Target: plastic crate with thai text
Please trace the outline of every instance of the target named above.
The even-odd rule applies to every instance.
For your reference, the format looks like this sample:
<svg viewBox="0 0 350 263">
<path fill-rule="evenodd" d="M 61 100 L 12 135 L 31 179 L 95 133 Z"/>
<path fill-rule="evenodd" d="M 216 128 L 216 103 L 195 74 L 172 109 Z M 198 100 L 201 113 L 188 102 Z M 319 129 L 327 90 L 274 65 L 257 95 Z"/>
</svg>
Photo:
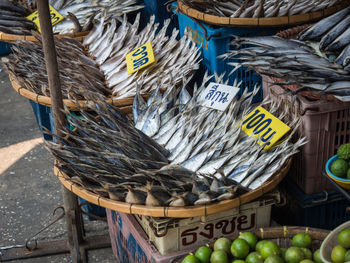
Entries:
<svg viewBox="0 0 350 263">
<path fill-rule="evenodd" d="M 266 227 L 270 225 L 271 206 L 280 202 L 280 195 L 278 191 L 275 191 L 256 201 L 242 205 L 239 207 L 219 213 L 207 216 L 188 218 L 183 219 L 177 218 L 158 218 L 142 216 L 135 216 L 147 234 L 150 240 L 157 248 L 161 254 L 165 254 L 183 250 L 192 249 L 208 243 L 213 243 L 218 237 L 230 237 L 242 231 L 253 231 L 261 227 Z"/>
<path fill-rule="evenodd" d="M 150 243 L 146 234 L 133 215 L 125 214 L 107 209 L 106 210 L 112 249 L 118 263 L 170 263 L 182 257 L 190 252 L 190 250 L 185 250 L 165 255 L 161 255 L 155 247 Z"/>
<path fill-rule="evenodd" d="M 289 105 L 292 109 L 293 114 L 296 112 L 301 115 L 302 122 L 297 132 L 296 136 L 305 136 L 309 142 L 301 148 L 299 153 L 294 156 L 292 165 L 288 175 L 302 190 L 305 194 L 312 194 L 327 190 L 333 189 L 333 187 L 326 177 L 322 176 L 322 172 L 325 168 L 326 163 L 329 158 L 335 155 L 338 148 L 341 144 L 350 142 L 350 103 L 339 103 L 331 101 L 319 100 L 311 100 L 300 95 L 294 96 L 288 91 L 279 86 L 273 85 L 268 77 L 264 76 L 263 87 L 264 97 L 269 95 L 273 100 L 277 101 L 282 100 L 284 105 Z"/>
</svg>

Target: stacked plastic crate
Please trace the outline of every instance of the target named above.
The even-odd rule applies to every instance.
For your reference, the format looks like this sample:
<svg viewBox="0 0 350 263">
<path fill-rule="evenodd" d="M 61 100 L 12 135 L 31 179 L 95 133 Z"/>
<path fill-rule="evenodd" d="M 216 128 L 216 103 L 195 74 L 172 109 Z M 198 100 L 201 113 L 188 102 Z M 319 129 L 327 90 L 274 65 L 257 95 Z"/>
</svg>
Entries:
<svg viewBox="0 0 350 263">
<path fill-rule="evenodd" d="M 290 171 L 285 181 L 284 187 L 286 192 L 287 199 L 286 206 L 273 209 L 273 217 L 279 224 L 290 224 L 330 229 L 350 219 L 350 214 L 346 214 L 346 207 L 350 205 L 343 195 L 334 189 L 332 185 L 329 181 L 322 173 L 324 171 L 327 160 L 335 154 L 339 146 L 344 143 L 349 142 L 350 136 L 350 103 L 340 103 L 332 101 L 318 100 L 312 100 L 300 95 L 294 96 L 279 86 L 271 85 L 271 80 L 264 76 L 264 96 L 269 96 L 274 100 L 282 100 L 284 104 L 290 104 L 296 113 L 301 115 L 302 123 L 297 132 L 298 136 L 305 136 L 308 142 L 294 158 Z"/>
</svg>

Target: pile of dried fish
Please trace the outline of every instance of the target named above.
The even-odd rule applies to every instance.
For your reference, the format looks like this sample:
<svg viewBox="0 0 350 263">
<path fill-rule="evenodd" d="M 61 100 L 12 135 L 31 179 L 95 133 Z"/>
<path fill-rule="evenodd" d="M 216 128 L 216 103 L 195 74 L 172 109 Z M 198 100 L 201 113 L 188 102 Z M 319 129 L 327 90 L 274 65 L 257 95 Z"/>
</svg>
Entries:
<svg viewBox="0 0 350 263">
<path fill-rule="evenodd" d="M 121 112 L 109 104 L 95 104 L 98 117 L 80 109 L 83 120 L 66 112 L 69 116 L 69 122 L 75 127 L 74 131 L 68 130 L 62 131 L 67 137 L 59 137 L 55 136 L 57 143 L 45 141 L 49 150 L 59 161 L 59 169 L 71 177 L 71 180 L 79 184 L 85 188 L 98 194 L 116 200 L 134 204 L 144 204 L 150 206 L 176 206 L 197 205 L 231 198 L 244 193 L 248 190 L 238 186 L 230 179 L 218 180 L 214 178 L 207 177 L 199 179 L 195 173 L 178 165 L 169 165 L 167 158 L 168 151 L 138 130 L 134 128 L 133 123 Z"/>
<path fill-rule="evenodd" d="M 94 60 L 85 55 L 82 44 L 71 38 L 55 38 L 58 65 L 60 74 L 60 78 L 63 98 L 68 99 L 84 99 L 84 94 L 88 91 L 107 96 L 111 94 L 104 84 L 104 75 L 99 69 Z M 38 42 L 19 41 L 19 45 L 13 46 L 13 53 L 9 56 L 2 59 L 3 64 L 9 74 L 14 75 L 20 86 L 40 95 L 50 96 L 47 77 L 43 50 L 40 36 L 36 35 L 39 40 Z"/>
<path fill-rule="evenodd" d="M 155 85 L 159 78 L 164 83 L 170 83 L 170 73 L 175 79 L 175 83 L 180 83 L 183 75 L 191 75 L 195 70 L 199 68 L 199 59 L 200 55 L 199 50 L 185 35 L 178 42 L 177 38 L 179 31 L 175 28 L 170 37 L 165 35 L 171 19 L 164 21 L 164 25 L 158 33 L 156 34 L 159 24 L 155 24 L 155 17 L 151 16 L 150 21 L 144 29 L 138 33 L 139 21 L 140 18 L 139 13 L 131 26 L 125 19 L 120 27 L 116 29 L 116 21 L 114 20 L 106 24 L 103 17 L 84 40 L 84 45 L 88 46 L 88 51 L 91 57 L 93 57 L 100 66 L 100 69 L 104 72 L 106 80 L 106 84 L 112 91 L 113 95 L 119 98 L 130 97 L 136 95 L 136 86 L 140 87 L 142 93 L 149 92 Z M 125 56 L 132 51 L 142 45 L 151 41 L 156 62 L 136 74 L 129 75 L 127 69 L 125 61 Z"/>
<path fill-rule="evenodd" d="M 241 63 L 237 63 L 229 62 L 235 69 L 241 66 L 245 66 L 262 74 L 276 78 L 275 84 L 284 85 L 299 85 L 302 87 L 294 92 L 296 93 L 303 90 L 309 89 L 322 94 L 332 94 L 340 100 L 347 101 L 350 93 L 350 7 L 345 9 L 329 17 L 322 20 L 299 35 L 299 40 L 290 40 L 274 36 L 270 37 L 240 37 L 236 36 L 233 38 L 232 45 L 241 49 L 233 50 L 222 57 L 235 58 L 239 58 Z M 321 42 L 313 43 L 301 41 L 302 40 L 321 40 Z M 320 51 L 321 49 L 327 50 L 327 54 Z M 332 57 L 335 62 L 330 62 Z M 249 47 L 244 47 L 244 45 L 249 45 Z"/>
<path fill-rule="evenodd" d="M 92 21 L 95 19 L 101 19 L 102 15 L 106 20 L 111 19 L 116 19 L 121 21 L 123 15 L 140 10 L 144 5 L 137 5 L 138 1 L 136 0 L 112 0 L 114 1 L 106 0 L 79 0 L 81 1 L 70 0 L 62 1 L 50 0 L 51 5 L 64 17 L 69 18 L 62 22 L 56 25 L 53 29 L 55 33 L 70 33 L 80 31 L 78 30 L 84 31 L 92 28 Z M 72 14 L 76 19 L 72 18 Z"/>
<path fill-rule="evenodd" d="M 288 111 L 287 107 L 282 110 L 281 102 L 275 103 L 265 99 L 261 104 L 277 117 L 285 122 L 292 129 L 292 133 L 279 145 L 275 146 L 268 152 L 264 151 L 262 146 L 258 145 L 255 140 L 245 134 L 241 129 L 240 121 L 253 109 L 251 105 L 253 97 L 260 89 L 256 88 L 250 93 L 245 91 L 240 99 L 235 99 L 224 112 L 201 106 L 201 94 L 211 77 L 206 75 L 200 88 L 195 88 L 193 97 L 191 98 L 184 87 L 179 93 L 174 90 L 167 92 L 162 95 L 158 89 L 153 92 L 147 102 L 143 101 L 141 96 L 135 96 L 133 108 L 135 126 L 151 137 L 170 152 L 169 159 L 173 165 L 178 164 L 200 175 L 213 176 L 219 179 L 228 178 L 250 189 L 255 189 L 261 185 L 282 166 L 289 157 L 297 152 L 299 147 L 305 143 L 304 139 L 298 140 L 295 144 L 291 144 L 291 138 L 300 123 L 300 119 L 296 116 L 291 119 L 287 119 Z M 222 81 L 223 76 L 215 78 L 218 84 Z"/>
<path fill-rule="evenodd" d="M 21 5 L 11 2 L 7 0 L 0 0 L 0 31 L 5 33 L 22 35 L 23 34 L 31 34 L 31 29 L 35 29 L 35 25 L 25 17 L 30 14 L 30 11 Z"/>
<path fill-rule="evenodd" d="M 346 67 L 347 65 L 347 69 L 350 73 L 350 6 L 342 10 L 329 17 L 323 19 L 306 30 L 300 33 L 297 40 L 306 41 L 319 41 L 319 49 L 323 51 L 330 52 L 335 52 L 336 54 L 340 54 L 335 61 L 335 63 Z"/>
<path fill-rule="evenodd" d="M 53 29 L 54 33 L 62 33 L 60 34 L 86 31 L 92 28 L 94 19 L 100 19 L 103 15 L 105 19 L 116 19 L 121 20 L 124 15 L 141 9 L 144 5 L 138 5 L 138 0 L 116 0 L 112 1 L 106 0 L 59 0 L 61 1 L 53 0 L 49 0 L 49 4 L 65 18 L 65 20 L 54 26 Z M 14 0 L 11 2 L 23 4 L 29 9 L 34 10 L 36 9 L 36 5 L 35 0 Z M 26 20 L 25 16 L 29 15 L 28 11 L 24 17 L 20 18 Z M 28 31 L 23 31 L 22 34 L 28 34 Z M 7 0 L 0 0 L 3 1 L 10 2 Z"/>
<path fill-rule="evenodd" d="M 167 91 L 161 96 L 159 87 L 152 95 L 149 107 L 141 102 L 139 96 L 135 101 L 135 112 L 139 113 L 137 120 L 145 115 L 154 115 L 149 109 L 157 109 L 157 113 L 162 107 L 169 116 L 174 111 L 175 125 L 172 117 L 161 129 L 169 126 L 181 129 L 179 122 L 186 125 L 181 136 L 179 132 L 167 131 L 173 134 L 168 141 L 176 140 L 175 133 L 180 136 L 181 142 L 171 148 L 167 142 L 165 148 L 139 130 L 134 127 L 134 122 L 130 121 L 127 116 L 111 105 L 94 102 L 96 114 L 80 110 L 81 118 L 66 111 L 68 121 L 74 128 L 73 130 L 65 128 L 61 137 L 54 135 L 55 142 L 46 142 L 48 149 L 59 161 L 59 169 L 69 175 L 70 179 L 87 189 L 103 196 L 109 196 L 109 198 L 134 204 L 143 204 L 151 206 L 174 206 L 201 205 L 235 197 L 259 186 L 283 166 L 286 160 L 304 143 L 303 138 L 294 144 L 290 143 L 291 134 L 279 145 L 266 152 L 258 145 L 254 139 L 243 134 L 240 130 L 239 120 L 249 111 L 252 94 L 244 93 L 240 99 L 235 99 L 231 106 L 224 112 L 204 108 L 199 104 L 198 97 L 204 86 L 195 90 L 193 98 L 182 88 L 179 94 L 178 89 L 164 85 Z M 176 158 L 172 157 L 187 137 L 191 150 L 186 146 Z M 270 111 L 275 114 L 280 104 L 271 104 Z M 294 129 L 300 121 L 294 120 L 290 124 Z M 177 162 L 184 153 L 186 162 Z M 148 117 L 144 124 L 154 125 Z M 283 111 L 279 117 L 285 116 L 287 111 Z M 265 101 L 263 105 L 268 106 L 270 101 Z M 205 76 L 205 84 L 210 78 Z M 159 105 L 154 102 L 160 98 Z"/>
<path fill-rule="evenodd" d="M 335 5 L 342 0 L 316 0 L 312 1 L 304 0 L 281 0 L 277 1 L 267 0 L 226 0 L 224 1 L 220 0 L 181 0 L 184 4 L 202 12 L 213 15 L 222 17 L 245 18 L 274 17 L 289 16 L 319 11 Z"/>
</svg>

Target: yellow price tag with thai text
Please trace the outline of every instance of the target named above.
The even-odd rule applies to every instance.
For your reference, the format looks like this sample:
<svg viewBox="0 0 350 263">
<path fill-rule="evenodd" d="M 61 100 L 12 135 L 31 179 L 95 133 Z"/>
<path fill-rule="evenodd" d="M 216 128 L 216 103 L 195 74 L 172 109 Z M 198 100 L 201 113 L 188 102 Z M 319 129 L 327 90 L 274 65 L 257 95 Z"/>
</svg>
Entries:
<svg viewBox="0 0 350 263">
<path fill-rule="evenodd" d="M 60 14 L 50 5 L 49 7 L 50 11 L 51 20 L 52 26 L 56 25 L 57 24 L 63 20 L 64 20 L 64 17 Z M 36 26 L 38 31 L 41 33 L 41 31 L 38 12 L 37 10 L 30 15 L 26 17 L 29 20 L 33 22 Z"/>
<path fill-rule="evenodd" d="M 151 42 L 149 42 L 145 44 L 134 50 L 128 54 L 126 56 L 127 70 L 129 75 L 132 74 L 137 71 L 150 65 L 155 62 L 155 59 Z"/>
<path fill-rule="evenodd" d="M 242 124 L 242 130 L 249 136 L 251 135 L 255 137 L 259 137 L 259 144 L 261 145 L 265 144 L 265 150 L 269 150 L 274 144 L 288 132 L 289 132 L 291 128 L 260 106 L 247 115 Z"/>
</svg>

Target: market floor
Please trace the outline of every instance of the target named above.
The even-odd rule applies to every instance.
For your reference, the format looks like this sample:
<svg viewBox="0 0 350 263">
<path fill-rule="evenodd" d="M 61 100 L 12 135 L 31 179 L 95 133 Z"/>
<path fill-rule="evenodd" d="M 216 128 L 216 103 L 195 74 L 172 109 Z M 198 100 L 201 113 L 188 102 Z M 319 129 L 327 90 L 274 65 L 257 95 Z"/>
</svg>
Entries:
<svg viewBox="0 0 350 263">
<path fill-rule="evenodd" d="M 23 245 L 27 237 L 35 233 L 51 219 L 54 208 L 63 204 L 61 193 L 61 185 L 53 173 L 53 160 L 43 145 L 42 135 L 36 123 L 33 112 L 28 100 L 16 93 L 12 88 L 7 75 L 0 67 L 0 247 L 15 245 Z M 65 221 L 61 220 L 50 229 L 39 235 L 38 240 L 62 239 L 66 237 Z M 89 262 L 100 262 L 105 263 L 116 262 L 112 249 L 104 249 L 89 251 Z M 84 220 L 85 228 L 87 235 L 108 233 L 108 226 L 106 222 Z M 34 263 L 41 262 L 71 262 L 69 254 L 23 260 L 13 261 L 14 262 Z"/>
</svg>

